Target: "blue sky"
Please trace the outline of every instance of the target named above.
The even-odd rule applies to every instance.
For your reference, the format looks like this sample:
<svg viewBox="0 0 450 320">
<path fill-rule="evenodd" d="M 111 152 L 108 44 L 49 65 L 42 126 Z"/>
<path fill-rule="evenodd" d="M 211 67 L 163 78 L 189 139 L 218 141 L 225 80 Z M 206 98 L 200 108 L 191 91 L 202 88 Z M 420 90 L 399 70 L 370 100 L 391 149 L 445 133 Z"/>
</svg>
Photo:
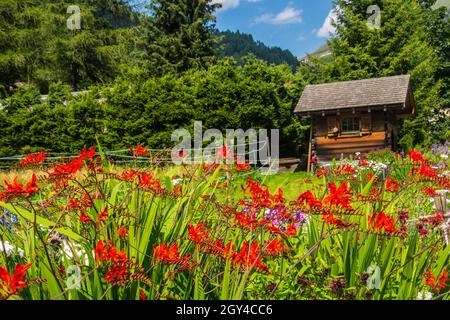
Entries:
<svg viewBox="0 0 450 320">
<path fill-rule="evenodd" d="M 300 57 L 315 50 L 326 41 L 332 28 L 330 22 L 330 18 L 332 18 L 332 0 L 214 0 L 222 3 L 223 7 L 217 14 L 217 27 L 221 30 L 239 30 L 242 32 L 252 34 L 255 39 L 261 41 L 270 46 L 277 46 L 284 49 L 288 49 L 295 55 Z"/>
</svg>

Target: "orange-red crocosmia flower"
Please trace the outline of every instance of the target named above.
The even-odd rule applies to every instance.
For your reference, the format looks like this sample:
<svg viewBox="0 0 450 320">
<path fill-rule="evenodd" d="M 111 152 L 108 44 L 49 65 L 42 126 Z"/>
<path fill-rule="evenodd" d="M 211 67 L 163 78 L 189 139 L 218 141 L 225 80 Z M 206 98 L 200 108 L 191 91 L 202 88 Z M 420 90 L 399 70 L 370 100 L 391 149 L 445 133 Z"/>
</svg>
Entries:
<svg viewBox="0 0 450 320">
<path fill-rule="evenodd" d="M 122 173 L 120 177 L 125 180 L 129 181 L 133 181 L 135 179 L 139 176 L 139 172 L 138 172 L 133 169 L 129 170 L 131 171 L 126 171 Z"/>
<path fill-rule="evenodd" d="M 107 257 L 107 247 L 105 243 L 101 240 L 99 240 L 95 249 L 95 253 L 96 259 L 97 262 L 105 260 Z"/>
<path fill-rule="evenodd" d="M 269 240 L 265 247 L 265 253 L 269 255 L 276 255 L 284 253 L 286 250 L 282 241 L 278 239 L 273 239 L 275 240 Z"/>
<path fill-rule="evenodd" d="M 62 164 L 55 166 L 50 173 L 51 176 L 57 176 L 55 177 L 66 176 L 72 176 L 76 174 L 84 165 L 82 157 L 77 157 L 73 159 L 70 163 Z"/>
<path fill-rule="evenodd" d="M 383 231 L 387 233 L 395 233 L 399 231 L 395 228 L 395 221 L 393 217 L 388 216 L 383 212 L 375 212 L 370 216 L 368 218 L 369 226 L 371 230 L 379 231 Z"/>
<path fill-rule="evenodd" d="M 437 194 L 436 190 L 435 189 L 431 187 L 425 186 L 423 190 L 424 190 L 424 193 L 430 197 L 436 196 Z"/>
<path fill-rule="evenodd" d="M 81 213 L 81 215 L 79 219 L 81 223 L 88 223 L 92 222 L 92 218 L 85 214 L 86 213 Z"/>
<path fill-rule="evenodd" d="M 24 185 L 17 182 L 18 177 L 15 177 L 12 183 L 8 183 L 5 179 L 6 190 L 0 193 L 0 198 L 2 199 L 9 200 L 16 197 L 26 197 L 26 198 L 30 197 L 34 194 L 39 190 L 37 183 L 37 178 L 35 174 L 32 175 L 32 180 L 27 183 L 26 187 L 22 186 Z"/>
<path fill-rule="evenodd" d="M 387 178 L 386 181 L 386 188 L 385 186 L 386 191 L 391 192 L 397 192 L 399 188 L 399 182 L 393 179 L 389 178 Z"/>
<path fill-rule="evenodd" d="M 348 227 L 352 225 L 351 223 L 344 223 L 341 219 L 337 218 L 331 213 L 326 213 L 326 212 L 322 214 L 322 219 L 325 224 L 329 224 L 334 225 L 338 227 Z"/>
<path fill-rule="evenodd" d="M 36 165 L 44 163 L 47 157 L 47 153 L 43 152 L 39 152 L 41 153 L 31 154 L 27 154 L 25 157 L 25 159 L 21 160 L 20 165 L 23 166 L 32 165 Z"/>
<path fill-rule="evenodd" d="M 103 211 L 98 214 L 97 221 L 98 223 L 103 222 L 105 222 L 107 220 L 109 215 L 108 214 L 108 208 L 105 208 Z"/>
<path fill-rule="evenodd" d="M 82 159 L 86 159 L 92 161 L 96 154 L 96 151 L 94 147 L 92 147 L 88 150 L 85 148 L 81 151 L 79 157 Z"/>
<path fill-rule="evenodd" d="M 238 265 L 242 267 L 247 270 L 254 268 L 264 271 L 268 272 L 269 271 L 267 266 L 263 264 L 261 251 L 258 243 L 254 242 L 249 246 L 245 241 L 240 251 L 234 256 L 233 263 L 234 267 Z"/>
<path fill-rule="evenodd" d="M 205 223 L 199 223 L 195 226 L 188 226 L 189 240 L 197 244 L 209 240 L 208 231 Z"/>
<path fill-rule="evenodd" d="M 183 270 L 187 270 L 191 271 L 195 265 L 195 262 L 190 260 L 190 255 L 183 256 L 179 253 L 177 243 L 169 247 L 165 244 L 161 244 L 158 246 L 154 246 L 153 251 L 153 259 L 162 262 L 160 263 L 175 265 L 179 266 Z"/>
<path fill-rule="evenodd" d="M 144 189 L 149 190 L 157 191 L 161 190 L 161 184 L 159 180 L 153 178 L 153 175 L 150 173 L 140 173 L 139 178 L 139 186 Z"/>
<path fill-rule="evenodd" d="M 295 226 L 295 221 L 293 221 L 288 227 L 286 231 L 286 235 L 293 236 L 297 236 L 298 234 L 297 228 Z"/>
<path fill-rule="evenodd" d="M 311 191 L 306 191 L 305 193 L 301 194 L 295 202 L 300 205 L 304 203 L 306 203 L 309 207 L 314 208 L 320 208 L 321 204 L 321 202 L 313 195 Z"/>
<path fill-rule="evenodd" d="M 422 164 L 423 163 L 427 163 L 428 161 L 429 160 L 424 158 L 422 153 L 414 150 L 410 150 L 409 152 L 409 156 L 410 160 L 414 163 Z"/>
<path fill-rule="evenodd" d="M 24 278 L 27 270 L 29 269 L 32 263 L 27 264 L 25 266 L 19 263 L 16 267 L 12 275 L 4 268 L 0 266 L 0 292 L 7 298 L 12 295 L 18 295 L 19 291 L 22 291 L 27 285 Z"/>
<path fill-rule="evenodd" d="M 117 234 L 120 238 L 125 239 L 125 237 L 129 234 L 127 229 L 123 226 L 118 226 L 118 232 Z"/>
<path fill-rule="evenodd" d="M 130 146 L 130 151 L 131 151 L 134 157 L 138 157 L 147 156 L 150 154 L 148 150 L 143 147 L 139 144 L 138 144 L 135 149 L 135 150 L 131 147 Z"/>
<path fill-rule="evenodd" d="M 352 196 L 352 192 L 350 186 L 345 181 L 337 188 L 334 182 L 330 182 L 328 185 L 330 192 L 330 194 L 324 198 L 323 202 L 332 206 L 340 206 L 347 210 L 353 210 L 350 204 L 350 200 Z"/>
<path fill-rule="evenodd" d="M 449 287 L 448 286 L 447 282 L 450 280 L 447 276 L 447 270 L 444 268 L 442 271 L 442 273 L 438 278 L 431 273 L 431 271 L 427 271 L 424 275 L 424 284 L 432 289 L 434 292 L 439 293 L 441 289 L 445 288 Z"/>
<path fill-rule="evenodd" d="M 227 146 L 223 146 L 222 148 L 217 151 L 216 156 L 216 163 L 225 162 L 226 162 L 227 159 L 233 159 L 235 156 L 235 154 L 231 151 L 228 150 Z"/>
<path fill-rule="evenodd" d="M 147 299 L 147 298 L 143 289 L 140 289 L 140 301 L 146 301 Z"/>
<path fill-rule="evenodd" d="M 251 167 L 249 163 L 237 163 L 236 166 L 237 171 L 250 171 L 251 169 Z"/>
</svg>

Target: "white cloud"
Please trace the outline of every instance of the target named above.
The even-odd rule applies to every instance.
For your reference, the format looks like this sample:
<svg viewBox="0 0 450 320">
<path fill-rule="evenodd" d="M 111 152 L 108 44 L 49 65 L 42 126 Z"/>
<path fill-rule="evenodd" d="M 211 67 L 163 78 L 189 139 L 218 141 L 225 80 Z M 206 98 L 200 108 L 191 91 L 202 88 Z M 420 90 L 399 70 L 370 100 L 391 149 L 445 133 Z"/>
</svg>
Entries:
<svg viewBox="0 0 450 320">
<path fill-rule="evenodd" d="M 218 3 L 222 4 L 222 8 L 219 10 L 226 10 L 235 8 L 239 6 L 240 2 L 240 0 L 213 0 L 212 4 Z"/>
<path fill-rule="evenodd" d="M 337 11 L 336 9 L 332 9 L 329 13 L 324 22 L 321 28 L 317 31 L 316 35 L 319 37 L 324 38 L 328 38 L 328 37 L 336 32 L 336 28 L 333 26 L 333 22 L 337 22 Z"/>
<path fill-rule="evenodd" d="M 256 23 L 266 23 L 275 25 L 294 24 L 303 22 L 301 15 L 302 15 L 302 11 L 294 8 L 290 3 L 284 10 L 277 14 L 264 14 L 254 19 Z"/>
</svg>

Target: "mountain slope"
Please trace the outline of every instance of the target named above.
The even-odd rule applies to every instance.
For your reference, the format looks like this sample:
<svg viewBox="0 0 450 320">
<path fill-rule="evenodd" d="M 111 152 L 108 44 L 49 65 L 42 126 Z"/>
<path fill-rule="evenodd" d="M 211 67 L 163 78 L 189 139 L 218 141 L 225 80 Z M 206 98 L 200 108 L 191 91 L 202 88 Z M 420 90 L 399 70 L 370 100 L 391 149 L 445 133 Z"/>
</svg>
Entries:
<svg viewBox="0 0 450 320">
<path fill-rule="evenodd" d="M 286 63 L 295 69 L 298 64 L 297 58 L 288 50 L 284 50 L 278 47 L 269 47 L 259 41 L 255 41 L 252 35 L 239 32 L 228 31 L 218 32 L 216 35 L 222 38 L 220 44 L 221 46 L 218 53 L 219 57 L 233 57 L 238 61 L 242 61 L 242 57 L 243 57 L 249 54 L 253 54 L 258 58 L 266 61 L 271 64 L 281 64 Z"/>
</svg>

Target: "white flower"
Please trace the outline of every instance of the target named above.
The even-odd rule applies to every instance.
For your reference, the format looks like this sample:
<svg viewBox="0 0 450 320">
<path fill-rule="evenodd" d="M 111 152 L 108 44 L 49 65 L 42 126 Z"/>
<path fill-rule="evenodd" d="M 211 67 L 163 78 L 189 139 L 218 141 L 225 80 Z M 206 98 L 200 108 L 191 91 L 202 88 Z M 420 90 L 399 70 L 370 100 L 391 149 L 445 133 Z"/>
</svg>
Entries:
<svg viewBox="0 0 450 320">
<path fill-rule="evenodd" d="M 450 158 L 449 157 L 448 155 L 444 154 L 443 155 L 442 153 L 441 158 L 446 159 Z"/>
<path fill-rule="evenodd" d="M 181 184 L 182 180 L 183 179 L 177 178 L 179 179 L 173 179 L 172 182 L 174 186 Z"/>
<path fill-rule="evenodd" d="M 432 293 L 427 291 L 421 291 L 418 293 L 417 300 L 431 300 L 433 297 Z"/>
<path fill-rule="evenodd" d="M 5 252 L 8 257 L 12 255 L 19 255 L 22 259 L 24 255 L 24 250 L 23 250 L 12 245 L 7 241 L 3 242 L 0 242 L 0 252 Z"/>
<path fill-rule="evenodd" d="M 89 258 L 85 251 L 80 245 L 76 244 L 75 245 L 71 244 L 70 244 L 66 241 L 64 241 L 62 250 L 64 255 L 69 259 L 74 259 L 74 254 L 76 255 L 79 260 L 84 259 L 84 264 L 89 267 Z"/>
</svg>

